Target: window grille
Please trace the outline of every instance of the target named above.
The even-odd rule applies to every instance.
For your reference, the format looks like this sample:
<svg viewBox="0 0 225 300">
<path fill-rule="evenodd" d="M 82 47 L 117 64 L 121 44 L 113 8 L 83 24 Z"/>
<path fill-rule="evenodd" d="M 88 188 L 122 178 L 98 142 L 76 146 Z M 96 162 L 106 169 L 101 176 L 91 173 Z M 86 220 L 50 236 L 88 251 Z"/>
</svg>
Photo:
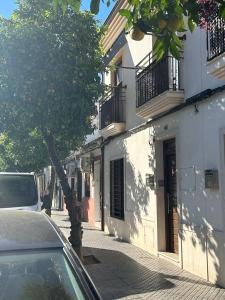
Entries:
<svg viewBox="0 0 225 300">
<path fill-rule="evenodd" d="M 111 217 L 117 218 L 120 219 L 124 219 L 124 159 L 119 159 L 111 161 L 110 162 L 110 211 Z"/>
</svg>

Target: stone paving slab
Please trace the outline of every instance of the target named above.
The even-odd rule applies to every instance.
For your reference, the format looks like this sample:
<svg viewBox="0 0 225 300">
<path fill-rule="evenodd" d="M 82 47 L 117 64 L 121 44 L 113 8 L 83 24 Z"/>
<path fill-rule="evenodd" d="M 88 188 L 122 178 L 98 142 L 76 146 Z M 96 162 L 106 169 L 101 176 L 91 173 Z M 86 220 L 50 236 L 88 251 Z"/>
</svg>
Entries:
<svg viewBox="0 0 225 300">
<path fill-rule="evenodd" d="M 101 262 L 97 264 L 86 265 L 86 268 L 99 291 L 103 299 L 133 299 L 131 300 L 140 299 L 174 300 L 183 299 L 181 300 L 201 299 L 214 300 L 225 299 L 225 289 L 215 286 L 188 272 L 181 269 L 168 261 L 158 258 L 139 248 L 110 236 L 84 222 L 83 226 L 84 230 L 83 241 L 84 255 L 93 255 Z M 68 237 L 70 224 L 68 221 L 68 216 L 63 212 L 59 212 L 53 211 L 52 217 L 64 234 Z"/>
</svg>

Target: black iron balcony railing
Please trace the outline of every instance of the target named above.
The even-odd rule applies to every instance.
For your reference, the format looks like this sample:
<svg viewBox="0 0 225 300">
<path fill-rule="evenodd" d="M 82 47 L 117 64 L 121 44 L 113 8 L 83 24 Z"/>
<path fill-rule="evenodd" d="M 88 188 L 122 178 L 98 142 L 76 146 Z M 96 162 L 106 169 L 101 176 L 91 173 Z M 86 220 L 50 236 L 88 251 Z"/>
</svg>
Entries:
<svg viewBox="0 0 225 300">
<path fill-rule="evenodd" d="M 165 56 L 163 59 L 158 62 L 150 52 L 137 66 L 136 77 L 137 99 L 136 105 L 139 107 L 153 98 L 159 95 L 168 90 L 172 90 L 174 91 L 183 89 L 182 84 L 182 57 L 179 61 L 170 55 Z"/>
<path fill-rule="evenodd" d="M 125 89 L 121 84 L 117 86 L 112 88 L 111 89 L 111 90 L 105 94 L 104 98 L 101 100 L 100 105 L 100 130 L 104 128 L 113 123 L 121 123 L 125 122 Z"/>
<path fill-rule="evenodd" d="M 208 54 L 207 59 L 210 60 L 218 56 L 224 52 L 225 52 L 225 22 L 222 18 L 216 17 L 214 20 L 209 23 L 207 33 L 207 50 Z"/>
</svg>

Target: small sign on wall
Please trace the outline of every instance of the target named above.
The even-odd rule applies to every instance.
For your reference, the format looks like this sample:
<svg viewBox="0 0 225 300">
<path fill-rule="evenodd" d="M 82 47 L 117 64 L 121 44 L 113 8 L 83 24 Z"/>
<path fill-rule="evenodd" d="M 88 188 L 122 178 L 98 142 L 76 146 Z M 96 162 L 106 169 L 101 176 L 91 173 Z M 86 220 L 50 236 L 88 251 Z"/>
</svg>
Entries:
<svg viewBox="0 0 225 300">
<path fill-rule="evenodd" d="M 209 170 L 205 170 L 205 188 L 208 189 L 218 189 L 219 187 L 219 183 L 218 170 L 214 169 L 207 169 Z"/>
</svg>

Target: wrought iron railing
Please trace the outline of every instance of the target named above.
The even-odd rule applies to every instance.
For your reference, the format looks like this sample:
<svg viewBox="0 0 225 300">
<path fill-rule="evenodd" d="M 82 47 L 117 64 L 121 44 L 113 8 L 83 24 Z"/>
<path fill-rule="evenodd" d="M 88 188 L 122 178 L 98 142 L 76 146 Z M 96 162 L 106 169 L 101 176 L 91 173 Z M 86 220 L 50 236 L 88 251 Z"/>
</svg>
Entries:
<svg viewBox="0 0 225 300">
<path fill-rule="evenodd" d="M 100 130 L 104 128 L 113 123 L 120 123 L 125 122 L 125 87 L 123 87 L 121 83 L 119 86 L 113 87 L 108 91 L 100 102 Z"/>
<path fill-rule="evenodd" d="M 139 107 L 153 98 L 159 95 L 168 90 L 174 90 L 174 91 L 183 89 L 182 82 L 182 57 L 178 60 L 170 55 L 166 55 L 164 58 L 159 61 L 156 60 L 154 56 L 150 53 L 135 67 L 137 68 L 136 75 L 137 101 L 136 105 Z"/>
<path fill-rule="evenodd" d="M 207 33 L 207 53 L 208 51 L 207 59 L 210 60 L 218 56 L 224 52 L 225 52 L 225 22 L 222 18 L 216 17 L 214 20 L 209 23 Z"/>
</svg>

